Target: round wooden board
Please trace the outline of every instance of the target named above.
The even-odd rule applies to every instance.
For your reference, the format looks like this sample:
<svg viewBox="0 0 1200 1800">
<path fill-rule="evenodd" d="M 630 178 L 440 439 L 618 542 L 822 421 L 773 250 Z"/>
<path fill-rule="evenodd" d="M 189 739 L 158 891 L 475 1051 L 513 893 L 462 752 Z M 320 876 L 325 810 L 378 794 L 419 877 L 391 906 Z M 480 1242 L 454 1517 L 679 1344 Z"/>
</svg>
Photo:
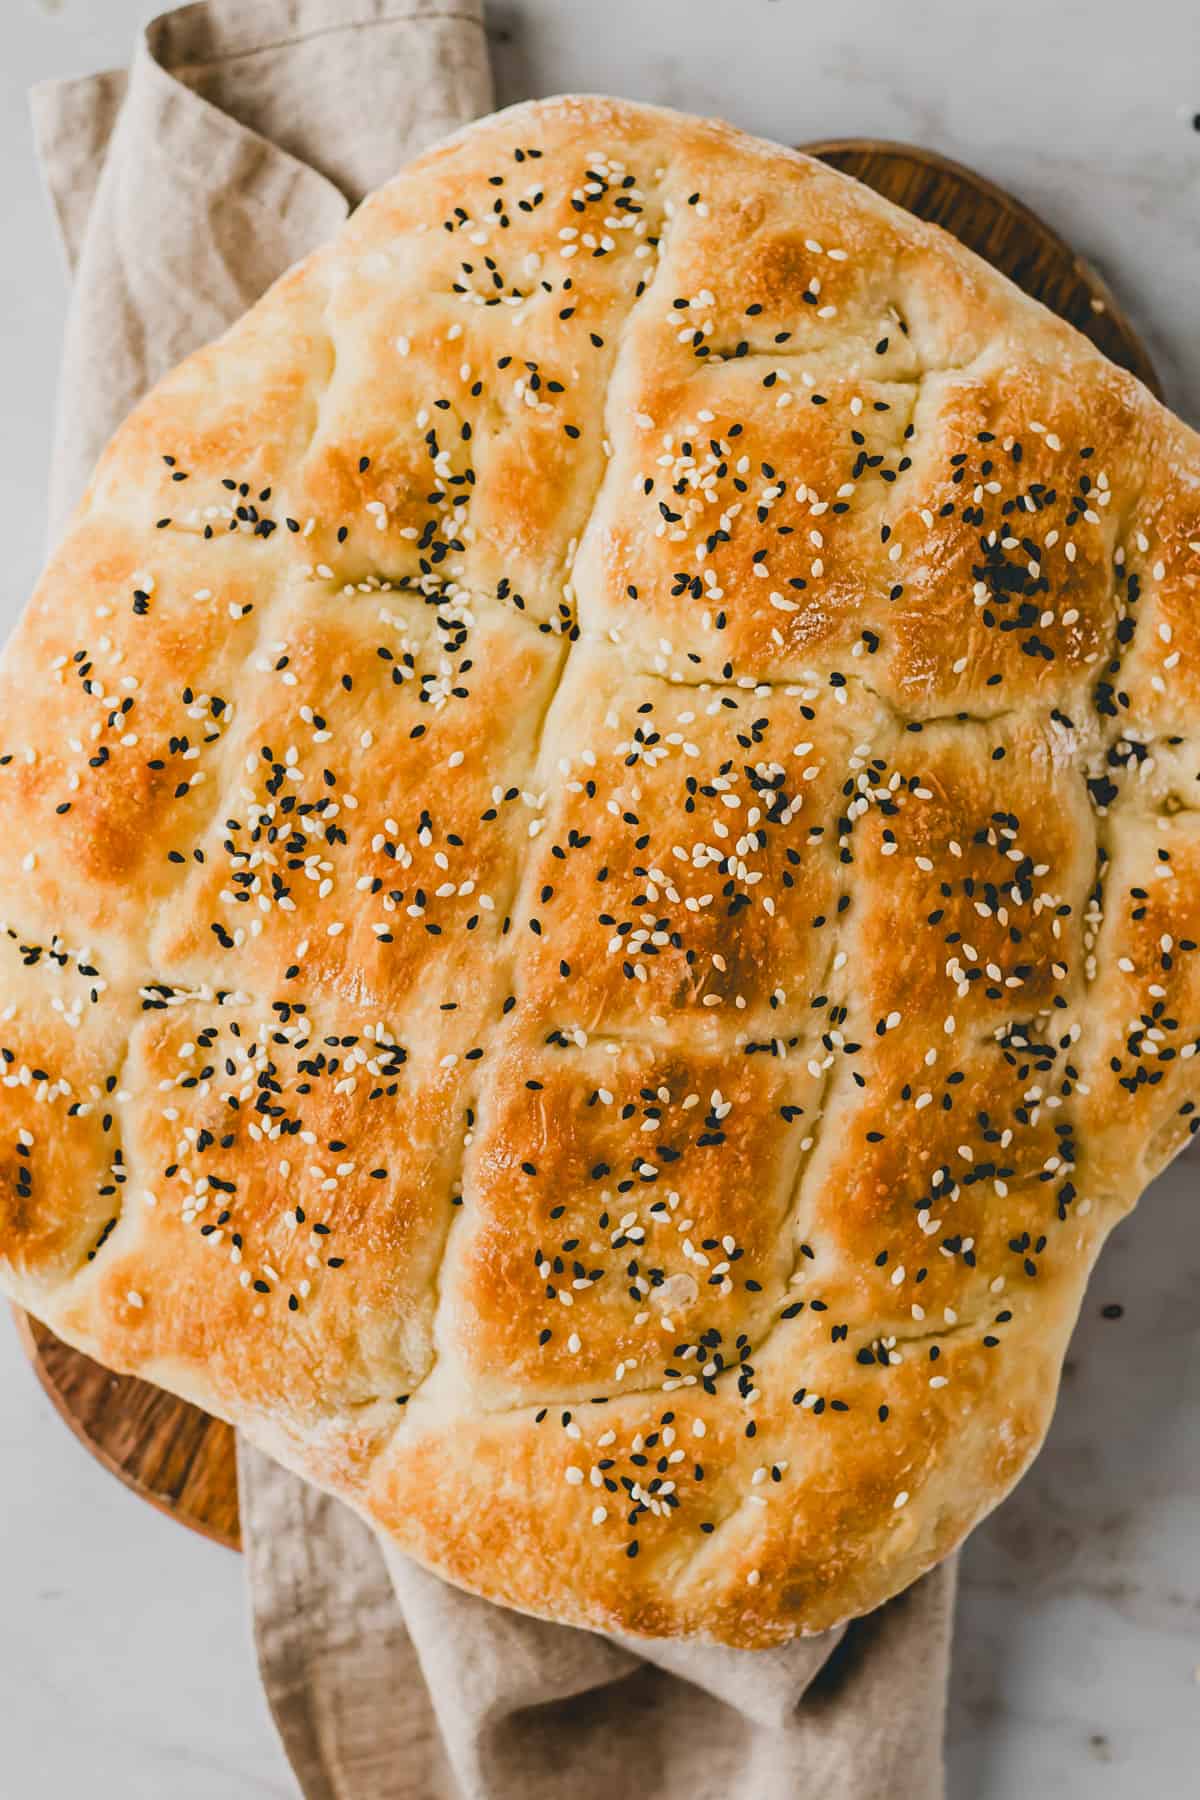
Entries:
<svg viewBox="0 0 1200 1800">
<path fill-rule="evenodd" d="M 233 1549 L 240 1548 L 235 1441 L 233 1428 L 145 1381 L 112 1373 L 59 1339 L 43 1324 L 15 1309 L 19 1334 L 48 1396 L 75 1435 L 120 1480 L 151 1503 L 195 1529 Z"/>
<path fill-rule="evenodd" d="M 900 144 L 848 138 L 805 145 L 804 149 L 921 217 L 941 225 L 1089 337 L 1113 361 L 1131 370 L 1160 398 L 1159 380 L 1143 345 L 1101 277 L 1030 210 L 985 179 L 935 153 Z M 232 1548 L 240 1547 L 234 1432 L 228 1425 L 136 1378 L 114 1375 L 60 1341 L 44 1326 L 18 1313 L 20 1333 L 45 1390 L 72 1430 L 99 1460 L 133 1490 L 180 1521 Z"/>
</svg>

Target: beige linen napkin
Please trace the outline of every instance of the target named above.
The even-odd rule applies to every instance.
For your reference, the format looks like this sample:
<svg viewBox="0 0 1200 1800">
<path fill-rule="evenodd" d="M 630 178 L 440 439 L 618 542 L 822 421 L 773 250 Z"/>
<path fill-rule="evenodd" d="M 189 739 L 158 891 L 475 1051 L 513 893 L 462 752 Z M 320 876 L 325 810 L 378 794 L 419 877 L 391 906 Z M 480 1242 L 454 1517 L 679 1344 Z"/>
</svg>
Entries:
<svg viewBox="0 0 1200 1800">
<path fill-rule="evenodd" d="M 239 1468 L 243 1530 L 262 1680 L 306 1800 L 607 1800 L 628 1785 L 673 1800 L 791 1800 L 934 1800 L 941 1791 L 941 1747 L 953 1590 L 950 1564 L 868 1619 L 780 1650 L 747 1654 L 684 1643 L 623 1642 L 529 1619 L 454 1590 L 378 1542 L 354 1514 L 241 1445 Z M 354 203 L 416 151 L 492 104 L 479 0 L 210 0 L 155 19 L 139 42 L 131 70 L 42 87 L 33 96 L 38 147 L 74 281 L 63 360 L 51 497 L 52 532 L 59 531 L 111 429 L 155 378 L 242 313 L 278 273 L 332 233 Z"/>
</svg>

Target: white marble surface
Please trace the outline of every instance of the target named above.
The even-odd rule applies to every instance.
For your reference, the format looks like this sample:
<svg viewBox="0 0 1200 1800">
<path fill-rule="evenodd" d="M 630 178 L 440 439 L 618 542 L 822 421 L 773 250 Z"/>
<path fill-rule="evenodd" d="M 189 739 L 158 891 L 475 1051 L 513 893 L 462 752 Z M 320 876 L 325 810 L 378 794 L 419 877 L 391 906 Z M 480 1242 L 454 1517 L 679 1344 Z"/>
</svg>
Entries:
<svg viewBox="0 0 1200 1800">
<path fill-rule="evenodd" d="M 1179 410 L 1200 424 L 1200 143 L 1200 9 L 1193 0 L 1021 0 L 983 10 L 957 0 L 846 0 L 821 7 L 775 0 L 495 0 L 489 12 L 501 99 L 571 88 L 607 90 L 723 114 L 780 139 L 859 134 L 922 141 L 971 163 L 1033 204 L 1103 270 L 1146 336 Z M 976 1535 L 965 1556 L 950 1724 L 950 1800 L 1172 1800 L 1197 1791 L 1200 1715 L 1200 1162 L 1182 1163 L 1161 1180 L 1107 1251 L 1086 1303 L 1051 1441 L 1019 1493 Z M 294 1794 L 255 1682 L 237 1561 L 140 1505 L 84 1456 L 43 1401 L 6 1324 L 0 1329 L 0 1794 L 58 1800 L 82 1793 L 131 1800 L 237 1800 Z M 143 0 L 5 0 L 0 79 L 0 152 L 7 229 L 0 269 L 0 542 L 0 629 L 14 619 L 40 562 L 42 497 L 64 284 L 29 145 L 24 93 L 31 81 L 124 61 L 139 21 L 157 9 Z M 1116 1299 L 1127 1309 L 1111 1321 L 1099 1309 Z"/>
</svg>

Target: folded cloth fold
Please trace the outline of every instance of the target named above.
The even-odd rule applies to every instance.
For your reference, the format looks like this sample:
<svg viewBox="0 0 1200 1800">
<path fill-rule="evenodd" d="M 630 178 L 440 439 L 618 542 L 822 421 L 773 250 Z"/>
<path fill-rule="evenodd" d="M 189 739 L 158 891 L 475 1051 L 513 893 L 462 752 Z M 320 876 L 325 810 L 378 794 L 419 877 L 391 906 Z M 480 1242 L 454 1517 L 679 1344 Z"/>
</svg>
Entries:
<svg viewBox="0 0 1200 1800">
<path fill-rule="evenodd" d="M 111 432 L 148 388 L 193 349 L 217 336 L 246 311 L 277 276 L 334 232 L 356 202 L 395 173 L 406 159 L 491 106 L 491 86 L 480 0 L 228 0 L 208 0 L 154 18 L 138 41 L 130 70 L 38 86 L 31 97 L 37 147 L 74 283 L 64 343 L 50 495 L 51 535 L 57 535 Z"/>
<path fill-rule="evenodd" d="M 954 1580 L 949 1564 L 865 1621 L 772 1651 L 740 1652 L 692 1643 L 619 1640 L 526 1618 L 453 1589 L 376 1539 L 355 1514 L 239 1444 L 242 1523 L 260 1669 L 283 1743 L 306 1800 L 606 1800 L 629 1784 L 672 1800 L 777 1800 L 810 1794 L 833 1800 L 935 1800 L 942 1790 L 941 1750 Z M 491 107 L 491 85 L 479 0 L 209 0 L 157 18 L 144 30 L 130 70 L 45 85 L 32 97 L 39 152 L 73 281 L 63 357 L 50 500 L 52 536 L 59 534 L 107 437 L 145 390 L 182 357 L 226 328 L 291 264 L 330 235 L 358 200 L 429 143 Z"/>
</svg>

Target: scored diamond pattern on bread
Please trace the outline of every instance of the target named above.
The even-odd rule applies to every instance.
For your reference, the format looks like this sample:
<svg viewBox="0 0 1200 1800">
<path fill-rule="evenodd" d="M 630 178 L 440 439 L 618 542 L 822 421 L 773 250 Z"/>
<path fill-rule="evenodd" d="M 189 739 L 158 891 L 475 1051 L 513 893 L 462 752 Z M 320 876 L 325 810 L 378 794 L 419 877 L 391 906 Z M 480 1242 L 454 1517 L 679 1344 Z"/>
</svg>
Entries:
<svg viewBox="0 0 1200 1800">
<path fill-rule="evenodd" d="M 576 1624 L 760 1646 L 826 1627 L 885 1600 L 951 1550 L 1018 1477 L 1044 1435 L 1081 1289 L 1105 1235 L 1194 1127 L 1200 1014 L 1200 660 L 1200 442 L 1139 385 L 949 238 L 816 163 L 711 122 L 585 98 L 524 105 L 471 128 L 408 168 L 222 338 L 164 380 L 114 437 L 0 667 L 0 1280 L 69 1342 L 197 1401 L 353 1505 L 431 1568 L 495 1600 Z"/>
</svg>

